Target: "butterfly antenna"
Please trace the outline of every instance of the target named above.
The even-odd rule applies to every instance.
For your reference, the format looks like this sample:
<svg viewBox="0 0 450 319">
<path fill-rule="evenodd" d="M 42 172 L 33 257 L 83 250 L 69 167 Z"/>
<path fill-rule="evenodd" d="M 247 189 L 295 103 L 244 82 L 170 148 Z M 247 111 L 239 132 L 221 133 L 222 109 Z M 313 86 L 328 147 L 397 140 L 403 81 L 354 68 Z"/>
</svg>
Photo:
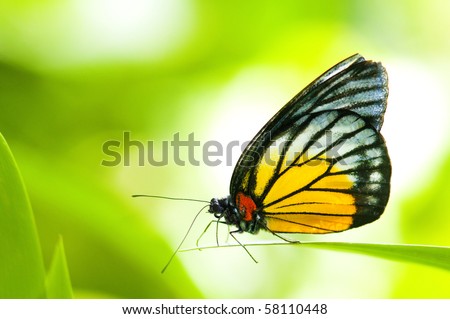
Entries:
<svg viewBox="0 0 450 319">
<path fill-rule="evenodd" d="M 153 195 L 139 194 L 135 194 L 137 195 L 132 195 L 132 197 L 144 197 L 162 199 L 172 200 L 189 201 L 194 202 L 209 203 L 209 201 L 197 199 L 185 198 L 170 197 L 164 196 Z"/>
<path fill-rule="evenodd" d="M 188 235 L 195 222 L 195 221 L 202 211 L 210 205 L 207 205 L 200 209 L 200 210 L 195 216 L 188 229 L 182 240 L 172 255 L 167 263 L 162 270 L 161 273 L 164 273 L 167 268 L 172 261 L 176 254 L 177 254 Z"/>
</svg>

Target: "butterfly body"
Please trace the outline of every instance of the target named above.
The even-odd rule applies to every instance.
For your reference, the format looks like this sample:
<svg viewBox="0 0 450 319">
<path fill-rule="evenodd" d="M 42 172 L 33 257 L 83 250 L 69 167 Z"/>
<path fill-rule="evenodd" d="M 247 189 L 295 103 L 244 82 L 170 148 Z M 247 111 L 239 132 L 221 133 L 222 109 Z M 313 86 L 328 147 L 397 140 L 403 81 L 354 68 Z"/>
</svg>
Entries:
<svg viewBox="0 0 450 319">
<path fill-rule="evenodd" d="M 284 106 L 260 131 L 245 149 L 234 170 L 230 185 L 230 196 L 221 199 L 215 198 L 211 200 L 209 210 L 219 221 L 236 226 L 238 232 L 247 232 L 255 234 L 262 229 L 274 233 L 304 233 L 321 234 L 342 231 L 369 223 L 379 218 L 383 212 L 389 198 L 391 167 L 386 145 L 380 131 L 387 102 L 387 76 L 382 64 L 366 60 L 357 54 L 337 64 L 309 85 Z"/>
</svg>

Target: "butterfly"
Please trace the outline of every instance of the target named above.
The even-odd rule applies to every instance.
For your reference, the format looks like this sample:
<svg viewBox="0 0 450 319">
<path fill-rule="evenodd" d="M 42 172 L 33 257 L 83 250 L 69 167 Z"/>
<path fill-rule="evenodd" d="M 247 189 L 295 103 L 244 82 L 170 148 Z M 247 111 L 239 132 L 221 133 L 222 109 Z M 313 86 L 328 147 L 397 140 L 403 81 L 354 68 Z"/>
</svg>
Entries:
<svg viewBox="0 0 450 319">
<path fill-rule="evenodd" d="M 279 233 L 296 233 L 319 234 L 340 232 L 376 221 L 383 212 L 388 201 L 390 189 L 391 165 L 385 141 L 380 132 L 387 104 L 388 90 L 387 74 L 382 64 L 366 60 L 358 53 L 337 64 L 321 75 L 293 98 L 277 113 L 270 120 L 249 143 L 235 166 L 230 185 L 230 195 L 223 198 L 213 198 L 210 202 L 208 211 L 219 221 L 236 227 L 235 232 L 256 234 L 262 229 L 282 238 Z"/>
<path fill-rule="evenodd" d="M 391 165 L 385 141 L 380 132 L 387 105 L 388 89 L 387 73 L 381 63 L 366 60 L 358 53 L 333 66 L 296 95 L 269 120 L 245 148 L 235 167 L 230 184 L 230 195 L 223 198 L 213 198 L 205 208 L 216 218 L 215 222 L 237 227 L 229 233 L 248 253 L 257 262 L 233 234 L 247 232 L 255 235 L 262 229 L 286 241 L 292 241 L 280 235 L 286 233 L 320 234 L 340 232 L 373 222 L 381 216 L 388 202 L 390 189 Z M 200 210 L 180 244 L 162 271 L 166 269 L 184 242 Z M 200 200 L 141 195 L 135 195 L 179 200 L 204 201 Z"/>
</svg>

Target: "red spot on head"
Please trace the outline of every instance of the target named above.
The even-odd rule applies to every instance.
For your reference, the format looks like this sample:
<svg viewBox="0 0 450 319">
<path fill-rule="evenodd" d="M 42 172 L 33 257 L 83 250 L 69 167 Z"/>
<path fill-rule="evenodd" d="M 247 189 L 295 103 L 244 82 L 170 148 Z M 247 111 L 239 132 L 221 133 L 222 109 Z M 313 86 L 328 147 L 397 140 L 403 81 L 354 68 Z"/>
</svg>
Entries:
<svg viewBox="0 0 450 319">
<path fill-rule="evenodd" d="M 247 221 L 251 221 L 253 216 L 253 212 L 255 211 L 257 207 L 252 198 L 248 196 L 241 192 L 239 192 L 236 196 L 236 201 L 239 211 L 244 214 L 243 220 Z"/>
</svg>

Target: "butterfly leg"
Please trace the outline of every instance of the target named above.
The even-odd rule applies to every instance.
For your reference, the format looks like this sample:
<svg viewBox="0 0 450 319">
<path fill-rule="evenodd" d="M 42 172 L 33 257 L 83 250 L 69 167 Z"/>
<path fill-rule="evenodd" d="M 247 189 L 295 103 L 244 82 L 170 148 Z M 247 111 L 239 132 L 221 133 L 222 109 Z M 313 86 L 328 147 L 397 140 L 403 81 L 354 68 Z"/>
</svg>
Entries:
<svg viewBox="0 0 450 319">
<path fill-rule="evenodd" d="M 239 230 L 229 231 L 230 236 L 243 248 L 252 259 L 255 263 L 259 263 L 258 262 L 252 255 L 248 250 L 234 235 L 234 233 L 240 233 L 243 231 Z"/>
<path fill-rule="evenodd" d="M 286 238 L 282 236 L 277 233 L 274 232 L 267 228 L 265 229 L 267 230 L 275 236 L 281 239 L 286 242 L 296 244 L 301 244 L 301 242 L 297 240 L 293 240 Z"/>
<path fill-rule="evenodd" d="M 201 233 L 196 242 L 196 246 L 198 247 L 199 246 L 199 242 L 200 240 L 207 231 L 211 225 L 212 223 L 216 223 L 216 242 L 217 246 L 220 246 L 218 238 L 218 227 L 219 223 L 223 224 L 227 224 L 223 221 L 217 220 L 211 220 L 207 225 L 202 233 Z"/>
<path fill-rule="evenodd" d="M 207 231 L 211 225 L 212 223 L 217 222 L 219 221 L 215 220 L 211 220 L 207 225 L 202 233 L 201 233 L 196 242 L 196 244 L 197 248 L 199 246 L 199 242 L 200 240 Z"/>
</svg>

